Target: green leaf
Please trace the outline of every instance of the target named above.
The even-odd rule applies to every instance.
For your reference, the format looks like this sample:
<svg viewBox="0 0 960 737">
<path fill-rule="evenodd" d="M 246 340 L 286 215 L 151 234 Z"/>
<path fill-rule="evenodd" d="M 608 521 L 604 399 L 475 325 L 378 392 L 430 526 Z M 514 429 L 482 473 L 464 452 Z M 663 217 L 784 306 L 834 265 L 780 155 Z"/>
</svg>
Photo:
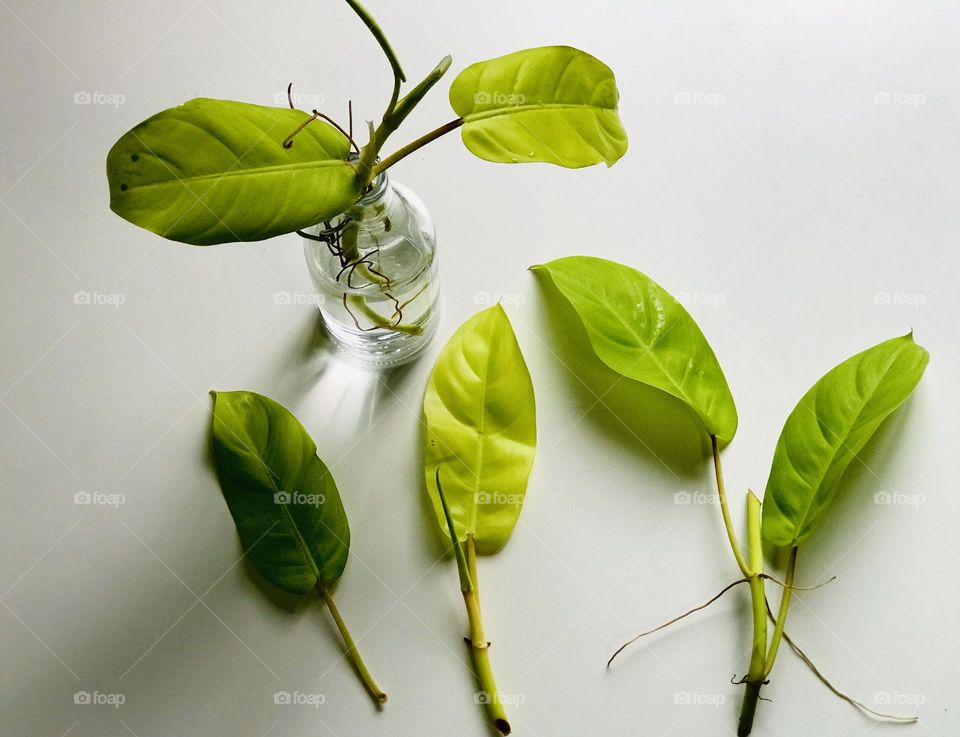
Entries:
<svg viewBox="0 0 960 737">
<path fill-rule="evenodd" d="M 558 259 L 531 269 L 549 274 L 556 288 L 570 303 L 582 322 L 595 353 L 610 368 L 626 377 L 655 387 L 683 401 L 697 413 L 708 433 L 727 443 L 734 437 L 738 422 L 734 400 L 715 354 L 694 320 L 679 302 L 649 277 L 627 266 L 595 257 L 575 256 Z"/>
<path fill-rule="evenodd" d="M 499 163 L 546 162 L 570 168 L 584 167 L 603 162 L 610 166 L 622 157 L 627 149 L 627 137 L 617 111 L 619 95 L 613 73 L 605 64 L 589 54 L 567 46 L 550 46 L 520 51 L 469 66 L 452 83 L 449 99 L 454 110 L 463 120 L 462 139 L 469 150 L 482 159 Z"/>
<path fill-rule="evenodd" d="M 339 131 L 319 119 L 298 133 L 289 149 L 283 148 L 284 139 L 310 117 L 303 111 L 200 98 L 164 111 L 137 125 L 117 141 L 106 157 L 112 210 L 128 221 L 167 238 L 199 246 L 234 241 L 255 241 L 305 228 L 343 212 L 360 197 L 355 168 L 346 161 L 350 144 Z"/>
<path fill-rule="evenodd" d="M 535 454 L 536 436 L 536 413 L 532 383 L 512 327 L 499 303 L 474 315 L 457 330 L 441 352 L 428 381 L 423 407 L 426 429 L 424 463 L 426 484 L 441 530 L 448 535 L 448 522 L 435 485 L 436 469 L 442 468 L 444 496 L 451 520 L 461 535 L 473 535 L 479 553 L 494 553 L 506 543 L 519 516 Z"/>
<path fill-rule="evenodd" d="M 319 580 L 328 585 L 342 574 L 347 560 L 350 536 L 349 526 L 336 485 L 329 471 L 316 454 L 316 446 L 303 426 L 288 410 L 269 398 L 252 392 L 215 392 L 212 428 L 212 443 L 217 473 L 223 493 L 248 557 L 267 580 L 284 591 L 301 594 L 311 590 Z"/>
<path fill-rule="evenodd" d="M 765 540 L 777 546 L 796 546 L 808 538 L 834 498 L 845 470 L 884 420 L 905 401 L 919 381 L 929 360 L 929 355 L 909 334 L 879 344 L 848 359 L 829 371 L 806 393 L 788 417 L 777 444 L 763 502 L 762 532 Z"/>
</svg>

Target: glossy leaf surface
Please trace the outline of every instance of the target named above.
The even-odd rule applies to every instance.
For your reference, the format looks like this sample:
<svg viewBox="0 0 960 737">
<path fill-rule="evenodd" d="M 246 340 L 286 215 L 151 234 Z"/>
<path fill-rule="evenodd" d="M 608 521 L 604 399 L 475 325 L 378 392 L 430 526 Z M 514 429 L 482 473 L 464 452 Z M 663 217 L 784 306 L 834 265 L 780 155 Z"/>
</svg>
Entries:
<svg viewBox="0 0 960 737">
<path fill-rule="evenodd" d="M 310 226 L 346 210 L 360 197 L 354 167 L 346 161 L 349 144 L 343 135 L 323 121 L 315 121 L 298 133 L 289 149 L 282 148 L 283 140 L 310 116 L 303 111 L 200 98 L 164 111 L 137 125 L 117 141 L 106 158 L 112 210 L 125 219 L 166 238 L 196 245 L 206 245 L 234 241 L 256 241 Z"/>
<path fill-rule="evenodd" d="M 927 351 L 915 343 L 911 334 L 883 342 L 846 360 L 825 374 L 803 397 L 787 419 L 776 447 L 763 501 L 762 531 L 765 540 L 779 546 L 796 546 L 808 538 L 834 498 L 845 470 L 885 419 L 905 401 L 919 381 L 929 360 Z"/>
<path fill-rule="evenodd" d="M 627 137 L 617 111 L 619 95 L 612 71 L 602 62 L 589 54 L 568 46 L 551 46 L 520 51 L 469 66 L 452 83 L 449 100 L 455 112 L 463 119 L 462 140 L 469 150 L 482 159 L 503 163 L 546 162 L 570 168 L 584 167 L 603 162 L 610 166 L 623 156 L 627 148 Z"/>
<path fill-rule="evenodd" d="M 280 589 L 292 593 L 307 593 L 319 579 L 327 585 L 337 579 L 346 565 L 350 536 L 349 526 L 335 482 L 325 465 L 316 455 L 316 446 L 302 425 L 288 410 L 269 398 L 252 392 L 215 392 L 212 432 L 213 453 L 220 485 L 248 557 L 264 577 Z"/>
<path fill-rule="evenodd" d="M 535 454 L 536 436 L 535 400 L 530 376 L 509 320 L 499 304 L 473 315 L 456 331 L 442 351 L 432 371 L 425 391 L 423 411 L 426 428 L 424 458 L 425 481 L 441 530 L 448 535 L 450 527 L 436 489 L 437 469 L 441 469 L 444 496 L 452 523 L 461 535 L 474 535 L 478 552 L 494 553 L 506 543 L 519 516 Z"/>
<path fill-rule="evenodd" d="M 655 387 L 683 401 L 698 414 L 708 433 L 725 442 L 733 439 L 738 422 L 735 404 L 721 367 L 712 349 L 692 317 L 677 300 L 646 275 L 625 265 L 594 257 L 574 256 L 559 259 L 531 268 L 549 275 L 560 294 L 567 299 L 582 322 L 594 352 L 611 369 L 629 378 Z"/>
</svg>

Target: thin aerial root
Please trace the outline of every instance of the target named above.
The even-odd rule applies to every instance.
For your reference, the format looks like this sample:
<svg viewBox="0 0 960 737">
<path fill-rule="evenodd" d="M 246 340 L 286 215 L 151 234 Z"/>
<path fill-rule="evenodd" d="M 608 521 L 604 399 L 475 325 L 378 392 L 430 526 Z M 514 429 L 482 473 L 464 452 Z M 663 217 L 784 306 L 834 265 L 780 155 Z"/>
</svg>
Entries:
<svg viewBox="0 0 960 737">
<path fill-rule="evenodd" d="M 353 121 L 352 104 L 352 100 L 348 100 L 348 125 L 349 137 L 352 142 L 353 140 Z"/>
<path fill-rule="evenodd" d="M 345 130 L 334 120 L 330 117 L 316 110 L 312 110 L 313 115 L 321 118 L 333 126 L 346 138 L 353 148 L 358 149 L 358 147 L 351 134 Z"/>
<path fill-rule="evenodd" d="M 837 579 L 837 576 L 833 576 L 825 581 L 809 587 L 790 586 L 774 577 L 764 573 L 759 574 L 760 578 L 767 579 L 783 588 L 788 588 L 794 591 L 812 591 L 827 585 Z"/>
<path fill-rule="evenodd" d="M 319 117 L 319 113 L 313 110 L 313 115 L 303 122 L 290 134 L 286 137 L 282 143 L 282 147 L 285 149 L 290 149 L 293 144 L 293 138 L 311 123 Z"/>
<path fill-rule="evenodd" d="M 888 714 L 874 710 L 838 689 L 824 676 L 800 647 L 788 635 L 785 630 L 782 634 L 783 639 L 797 656 L 810 670 L 822 684 L 826 687 L 836 696 L 860 711 L 873 718 L 903 724 L 911 724 L 918 722 L 918 717 L 914 716 L 907 717 Z M 768 600 L 766 601 L 767 613 L 771 620 L 776 621 Z"/>
<path fill-rule="evenodd" d="M 748 582 L 748 578 L 745 577 L 734 581 L 726 586 L 718 593 L 706 602 L 689 610 L 686 612 L 650 630 L 640 633 L 620 646 L 613 654 L 607 662 L 608 669 L 615 658 L 626 648 L 641 638 L 661 630 L 683 619 L 688 616 L 706 608 L 715 602 L 731 589 L 739 584 Z"/>
<path fill-rule="evenodd" d="M 320 112 L 315 109 L 312 110 L 312 117 L 305 121 L 285 139 L 282 144 L 283 148 L 288 149 L 292 147 L 294 137 L 308 125 L 319 117 L 329 123 L 341 133 L 355 150 L 359 153 L 359 148 L 352 136 L 352 104 L 348 104 L 348 108 L 350 119 L 350 132 L 346 131 L 334 120 L 325 114 Z M 289 82 L 287 89 L 288 102 L 290 109 L 295 110 L 292 94 L 292 82 Z"/>
</svg>

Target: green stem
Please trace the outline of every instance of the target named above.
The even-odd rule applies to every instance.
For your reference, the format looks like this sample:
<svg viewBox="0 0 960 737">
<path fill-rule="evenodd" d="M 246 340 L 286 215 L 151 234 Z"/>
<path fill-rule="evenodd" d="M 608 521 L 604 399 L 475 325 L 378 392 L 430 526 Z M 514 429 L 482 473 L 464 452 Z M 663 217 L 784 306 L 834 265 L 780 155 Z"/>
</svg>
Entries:
<svg viewBox="0 0 960 737">
<path fill-rule="evenodd" d="M 347 3 L 370 31 L 383 51 L 389 62 L 393 71 L 395 77 L 402 81 L 406 80 L 405 76 L 398 59 L 381 28 L 365 8 L 356 0 L 346 0 Z"/>
<path fill-rule="evenodd" d="M 749 577 L 751 573 L 742 554 L 732 522 L 728 506 L 722 472 L 717 438 L 711 434 L 711 439 L 718 496 L 724 523 L 729 542 L 738 566 L 745 577 Z"/>
<path fill-rule="evenodd" d="M 747 503 L 748 543 L 749 564 L 748 571 L 753 620 L 753 640 L 750 664 L 745 681 L 746 685 L 738 727 L 738 737 L 745 737 L 751 732 L 760 692 L 765 680 L 765 667 L 767 651 L 767 621 L 765 591 L 762 578 L 763 556 L 761 533 L 761 505 L 759 500 L 751 490 L 748 494 Z"/>
<path fill-rule="evenodd" d="M 476 570 L 476 552 L 473 534 L 467 536 L 466 547 L 466 556 L 471 585 L 470 589 L 463 591 L 469 622 L 469 636 L 468 640 L 476 677 L 480 690 L 478 694 L 485 706 L 489 718 L 501 734 L 506 735 L 510 734 L 511 730 L 494 677 L 489 658 L 489 645 L 484 632 L 480 604 Z"/>
<path fill-rule="evenodd" d="M 318 579 L 315 587 L 323 599 L 332 615 L 345 644 L 347 657 L 353 665 L 367 690 L 378 705 L 382 706 L 388 699 L 387 695 L 378 687 L 366 666 L 346 625 L 327 587 Z"/>
<path fill-rule="evenodd" d="M 375 176 L 389 168 L 410 154 L 447 133 L 452 131 L 463 125 L 463 120 L 459 118 L 445 124 L 404 146 L 376 165 L 373 170 L 373 175 Z"/>
</svg>

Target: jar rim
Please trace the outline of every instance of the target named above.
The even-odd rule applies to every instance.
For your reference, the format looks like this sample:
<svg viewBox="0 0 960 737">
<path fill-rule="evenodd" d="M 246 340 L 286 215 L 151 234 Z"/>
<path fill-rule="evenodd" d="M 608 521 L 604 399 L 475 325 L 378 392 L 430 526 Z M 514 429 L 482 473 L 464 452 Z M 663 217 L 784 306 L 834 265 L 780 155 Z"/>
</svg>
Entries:
<svg viewBox="0 0 960 737">
<path fill-rule="evenodd" d="M 365 191 L 354 204 L 364 206 L 369 205 L 383 197 L 386 191 L 389 179 L 387 172 L 383 171 L 376 176 Z M 351 151 L 346 158 L 349 163 L 356 164 L 359 160 L 359 155 Z"/>
</svg>

